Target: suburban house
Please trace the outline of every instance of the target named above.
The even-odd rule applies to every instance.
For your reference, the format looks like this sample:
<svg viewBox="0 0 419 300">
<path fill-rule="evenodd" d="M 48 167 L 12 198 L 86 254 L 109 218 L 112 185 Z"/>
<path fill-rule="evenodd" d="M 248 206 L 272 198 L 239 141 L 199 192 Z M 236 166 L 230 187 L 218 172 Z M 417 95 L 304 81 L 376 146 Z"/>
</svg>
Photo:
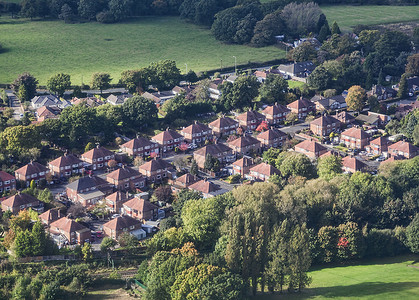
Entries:
<svg viewBox="0 0 419 300">
<path fill-rule="evenodd" d="M 385 137 L 379 137 L 375 139 L 371 141 L 370 141 L 369 145 L 365 147 L 367 152 L 376 155 L 380 155 L 384 153 L 387 153 L 388 149 L 388 146 L 392 143 Z"/>
<path fill-rule="evenodd" d="M 265 181 L 269 179 L 272 175 L 279 175 L 280 171 L 276 168 L 269 164 L 265 163 L 261 163 L 259 164 L 254 166 L 250 168 L 249 173 L 246 177 L 247 178 L 251 180 L 258 181 Z"/>
<path fill-rule="evenodd" d="M 402 103 L 396 107 L 396 114 L 400 115 L 400 117 L 402 117 L 406 115 L 412 111 L 418 108 L 419 108 L 419 101 L 415 100 L 417 101 L 415 101 L 408 103 Z"/>
<path fill-rule="evenodd" d="M 325 115 L 318 118 L 310 122 L 310 129 L 313 133 L 314 134 L 322 137 L 329 136 L 330 133 L 333 132 L 339 131 L 341 125 L 340 121 L 335 118 L 334 117 Z"/>
<path fill-rule="evenodd" d="M 79 179 L 68 184 L 66 188 L 66 193 L 69 200 L 80 203 L 85 207 L 89 207 L 94 205 L 103 199 L 107 195 L 113 191 L 112 188 L 107 181 L 97 176 L 86 176 Z"/>
<path fill-rule="evenodd" d="M 115 153 L 103 147 L 98 146 L 86 152 L 81 155 L 81 160 L 85 161 L 87 164 L 91 165 L 93 170 L 97 170 L 107 168 L 109 160 L 115 160 Z"/>
<path fill-rule="evenodd" d="M 125 191 L 130 190 L 134 190 L 143 188 L 146 184 L 146 178 L 138 171 L 128 167 L 123 166 L 123 167 L 116 170 L 106 175 L 106 181 L 110 183 L 116 189 Z"/>
<path fill-rule="evenodd" d="M 301 98 L 287 105 L 287 106 L 290 110 L 292 113 L 296 113 L 299 119 L 305 119 L 310 112 L 315 112 L 315 104 L 312 102 L 306 99 Z"/>
<path fill-rule="evenodd" d="M 184 141 L 184 137 L 180 134 L 175 131 L 167 129 L 166 130 L 158 134 L 151 138 L 151 141 L 156 143 L 159 144 L 162 149 L 162 152 L 166 152 L 171 151 L 180 146 L 180 144 Z"/>
<path fill-rule="evenodd" d="M 209 85 L 208 90 L 210 94 L 210 98 L 215 100 L 219 99 L 221 95 L 221 91 L 219 90 L 219 86 L 222 84 L 223 80 L 218 78 L 218 79 L 213 80 Z"/>
<path fill-rule="evenodd" d="M 153 155 L 158 156 L 159 152 L 159 144 L 153 142 L 143 137 L 137 137 L 125 143 L 120 146 L 121 151 L 122 151 L 132 156 L 139 156 L 144 157 L 151 156 Z"/>
<path fill-rule="evenodd" d="M 222 136 L 226 136 L 235 134 L 238 127 L 239 127 L 239 123 L 236 121 L 228 117 L 222 117 L 212 122 L 208 125 L 210 129 L 212 129 L 214 135 L 218 137 Z"/>
<path fill-rule="evenodd" d="M 113 105 L 120 105 L 124 104 L 127 99 L 132 97 L 134 96 L 130 94 L 126 94 L 114 95 L 112 94 L 108 96 L 106 100 L 107 100 L 107 102 Z"/>
<path fill-rule="evenodd" d="M 60 113 L 61 113 L 61 109 L 59 107 L 49 106 L 43 106 L 39 108 L 38 108 L 35 114 L 37 118 L 37 121 L 41 122 L 47 119 L 54 119 L 58 118 Z"/>
<path fill-rule="evenodd" d="M 391 119 L 391 117 L 387 115 L 373 112 L 368 111 L 368 116 L 376 116 L 378 119 L 378 125 L 381 126 L 385 126 Z"/>
<path fill-rule="evenodd" d="M 384 100 L 395 97 L 397 94 L 397 93 L 394 89 L 380 85 L 373 85 L 371 90 L 367 92 L 367 96 L 375 96 L 380 102 L 380 100 Z"/>
<path fill-rule="evenodd" d="M 168 178 L 172 177 L 171 173 L 175 171 L 174 170 L 173 166 L 169 163 L 161 159 L 154 159 L 144 164 L 139 167 L 139 172 L 146 177 L 148 182 L 159 182 L 166 178 Z"/>
<path fill-rule="evenodd" d="M 236 117 L 238 121 L 240 126 L 244 129 L 249 130 L 255 130 L 261 122 L 265 120 L 265 116 L 262 114 L 256 111 L 248 111 L 246 112 L 241 114 Z"/>
<path fill-rule="evenodd" d="M 183 175 L 179 177 L 178 177 L 173 181 L 172 185 L 172 189 L 175 191 L 179 190 L 180 189 L 188 188 L 191 185 L 200 180 L 199 179 L 196 175 L 189 174 L 191 173 L 187 173 Z"/>
<path fill-rule="evenodd" d="M 16 189 L 16 181 L 15 176 L 12 175 L 3 171 L 0 171 L 0 193 L 5 192 Z"/>
<path fill-rule="evenodd" d="M 278 69 L 280 72 L 285 74 L 289 76 L 296 77 L 304 78 L 308 77 L 315 68 L 316 67 L 313 62 L 309 61 L 305 61 L 307 62 L 301 62 L 289 64 L 283 64 L 279 65 Z"/>
<path fill-rule="evenodd" d="M 50 234 L 55 235 L 59 235 L 64 236 L 69 244 L 76 244 L 81 245 L 85 243 L 89 243 L 91 239 L 91 232 L 89 228 L 87 228 L 74 220 L 70 219 L 66 217 L 63 217 L 53 222 L 49 226 L 49 230 Z"/>
<path fill-rule="evenodd" d="M 154 102 L 155 102 L 156 106 L 161 106 L 166 101 L 171 99 L 175 97 L 177 95 L 172 91 L 160 91 L 151 93 L 148 92 L 144 92 L 141 96 Z"/>
<path fill-rule="evenodd" d="M 142 228 L 142 222 L 129 216 L 120 216 L 111 220 L 103 225 L 103 230 L 105 235 L 117 241 L 121 235 L 125 233 L 128 233 L 138 238 L 138 239 L 142 239 L 146 237 L 146 232 Z"/>
<path fill-rule="evenodd" d="M 203 143 L 207 140 L 211 140 L 212 138 L 212 130 L 207 126 L 196 121 L 194 123 L 189 126 L 185 128 L 185 126 L 180 132 L 180 133 L 184 138 L 185 141 L 189 143 L 199 144 Z"/>
<path fill-rule="evenodd" d="M 361 128 L 353 127 L 348 129 L 341 133 L 340 140 L 340 142 L 345 144 L 347 148 L 357 149 L 363 150 L 369 143 L 371 136 Z"/>
<path fill-rule="evenodd" d="M 289 114 L 290 110 L 286 106 L 279 104 L 275 103 L 275 105 L 269 106 L 265 108 L 262 112 L 262 113 L 265 117 L 267 121 L 270 125 L 278 124 L 282 122 L 286 119 L 287 114 Z"/>
<path fill-rule="evenodd" d="M 336 110 L 341 108 L 341 104 L 332 98 L 322 98 L 312 102 L 316 105 L 315 106 L 317 111 L 327 111 Z"/>
<path fill-rule="evenodd" d="M 93 97 L 79 98 L 75 97 L 71 99 L 72 106 L 73 105 L 78 105 L 83 104 L 89 107 L 96 107 L 104 104 L 104 102 L 95 97 Z"/>
<path fill-rule="evenodd" d="M 295 146 L 295 151 L 299 153 L 305 154 L 307 156 L 312 159 L 315 159 L 319 157 L 328 151 L 327 148 L 322 145 L 321 144 L 311 140 L 305 140 Z"/>
<path fill-rule="evenodd" d="M 189 189 L 202 193 L 203 198 L 208 198 L 216 196 L 218 194 L 220 194 L 220 190 L 221 190 L 219 186 L 205 179 L 194 183 L 188 187 Z"/>
<path fill-rule="evenodd" d="M 344 172 L 350 173 L 354 173 L 358 171 L 363 171 L 367 166 L 367 165 L 355 157 L 349 156 L 347 156 L 342 159 L 342 168 Z"/>
<path fill-rule="evenodd" d="M 340 121 L 343 124 L 347 124 L 345 125 L 351 124 L 355 122 L 355 117 L 347 112 L 348 111 L 342 111 L 336 115 L 336 119 Z"/>
<path fill-rule="evenodd" d="M 237 175 L 237 174 L 243 177 L 247 174 L 248 174 L 250 169 L 254 164 L 254 162 L 252 158 L 248 156 L 242 156 L 244 157 L 236 161 L 232 164 L 233 175 Z"/>
<path fill-rule="evenodd" d="M 360 114 L 355 118 L 358 123 L 359 124 L 364 125 L 379 126 L 380 120 L 377 116 L 373 115 L 370 115 Z"/>
<path fill-rule="evenodd" d="M 57 209 L 53 208 L 55 209 L 50 209 L 47 211 L 39 215 L 39 219 L 40 219 L 42 223 L 48 226 L 53 222 L 65 216 L 61 213 L 60 209 Z"/>
<path fill-rule="evenodd" d="M 287 139 L 287 134 L 277 129 L 269 129 L 265 131 L 258 134 L 256 138 L 260 141 L 262 146 L 266 149 L 273 147 L 281 147 Z"/>
<path fill-rule="evenodd" d="M 31 195 L 24 193 L 22 193 L 18 192 L 18 193 L 7 198 L 1 202 L 1 208 L 3 212 L 7 211 L 11 211 L 14 214 L 18 214 L 20 211 L 25 210 L 30 208 L 38 212 L 38 213 L 42 213 L 43 211 L 43 203 L 41 202 L 36 198 Z"/>
<path fill-rule="evenodd" d="M 31 181 L 32 181 L 33 179 L 36 184 L 41 180 L 45 180 L 46 176 L 49 172 L 49 170 L 43 165 L 37 162 L 35 162 L 31 161 L 31 162 L 15 171 L 15 175 L 16 179 L 25 182 L 26 186 L 29 186 Z"/>
<path fill-rule="evenodd" d="M 244 135 L 228 143 L 228 146 L 232 149 L 234 154 L 239 155 L 247 155 L 251 153 L 259 153 L 261 150 L 261 142 L 258 140 L 249 135 Z"/>
<path fill-rule="evenodd" d="M 199 149 L 194 152 L 194 158 L 199 168 L 204 169 L 205 160 L 207 155 L 209 154 L 216 158 L 222 163 L 227 163 L 231 162 L 235 160 L 235 156 L 232 149 L 224 144 L 217 143 L 215 144 L 210 144 Z"/>
<path fill-rule="evenodd" d="M 139 198 L 135 197 L 122 204 L 121 213 L 144 222 L 148 220 L 155 220 L 158 215 L 158 206 L 144 199 Z"/>
<path fill-rule="evenodd" d="M 407 158 L 405 159 L 410 159 L 418 155 L 419 153 L 419 148 L 406 141 L 398 141 L 398 142 L 389 146 L 388 147 L 388 155 L 393 156 L 398 157 L 396 156 Z"/>
<path fill-rule="evenodd" d="M 123 203 L 132 198 L 127 192 L 124 192 L 118 191 L 116 192 L 111 194 L 105 197 L 105 203 L 108 209 L 112 212 L 116 213 L 120 213 L 121 208 Z"/>
<path fill-rule="evenodd" d="M 43 106 L 56 107 L 63 109 L 66 107 L 71 106 L 71 103 L 65 100 L 62 100 L 51 94 L 47 94 L 49 95 L 45 95 L 35 96 L 35 97 L 31 99 L 31 104 L 34 109 L 37 109 Z"/>
<path fill-rule="evenodd" d="M 48 167 L 52 175 L 58 177 L 70 177 L 74 175 L 81 175 L 84 170 L 83 166 L 83 162 L 72 154 L 64 154 L 64 155 L 48 163 Z"/>
</svg>

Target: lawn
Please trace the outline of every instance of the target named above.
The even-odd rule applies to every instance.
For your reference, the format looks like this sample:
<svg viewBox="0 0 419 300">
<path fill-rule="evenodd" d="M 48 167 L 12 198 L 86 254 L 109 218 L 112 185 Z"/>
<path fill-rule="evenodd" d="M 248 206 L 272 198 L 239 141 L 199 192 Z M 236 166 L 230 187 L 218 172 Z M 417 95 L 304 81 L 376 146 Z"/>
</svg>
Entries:
<svg viewBox="0 0 419 300">
<path fill-rule="evenodd" d="M 371 260 L 362 264 L 351 266 L 343 266 L 324 268 L 309 272 L 313 279 L 312 285 L 300 294 L 268 295 L 260 295 L 253 298 L 253 300 L 268 300 L 321 299 L 401 299 L 405 300 L 414 299 L 419 299 L 419 263 L 414 264 L 417 267 L 407 267 L 415 261 L 415 256 L 404 256 L 395 258 L 376 260 Z"/>
<path fill-rule="evenodd" d="M 249 62 L 262 62 L 285 57 L 285 52 L 275 47 L 255 48 L 239 45 L 229 45 L 216 41 L 209 30 L 183 21 L 176 17 L 149 17 L 137 18 L 124 23 L 112 24 L 100 24 L 95 22 L 79 24 L 66 24 L 61 21 L 30 21 L 22 19 L 12 19 L 3 15 L 0 19 L 0 42 L 6 50 L 0 54 L 0 83 L 9 83 L 21 72 L 28 71 L 34 74 L 39 80 L 41 84 L 45 84 L 48 78 L 55 73 L 62 72 L 70 74 L 73 84 L 89 83 L 93 72 L 109 72 L 114 79 L 113 83 L 117 82 L 122 71 L 146 66 L 155 61 L 166 59 L 173 59 L 184 74 L 187 63 L 188 70 L 203 71 L 226 66 L 234 66 L 234 60 L 233 56 L 237 56 L 237 64 L 245 64 Z"/>
<path fill-rule="evenodd" d="M 289 88 L 296 88 L 301 87 L 306 83 L 300 82 L 302 81 L 288 80 L 288 84 Z"/>
<path fill-rule="evenodd" d="M 321 8 L 328 20 L 330 25 L 335 21 L 339 24 L 340 28 L 345 30 L 349 30 L 353 27 L 360 24 L 369 25 L 414 21 L 419 20 L 419 6 L 322 6 Z"/>
</svg>

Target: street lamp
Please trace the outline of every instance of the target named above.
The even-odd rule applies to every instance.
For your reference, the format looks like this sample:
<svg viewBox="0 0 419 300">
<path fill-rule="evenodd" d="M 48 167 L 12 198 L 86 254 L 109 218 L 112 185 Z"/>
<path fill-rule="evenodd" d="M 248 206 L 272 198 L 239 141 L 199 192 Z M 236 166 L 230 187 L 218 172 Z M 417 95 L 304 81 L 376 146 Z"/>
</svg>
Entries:
<svg viewBox="0 0 419 300">
<path fill-rule="evenodd" d="M 237 61 L 236 56 L 233 56 L 233 57 L 235 60 L 235 75 L 237 72 Z"/>
</svg>

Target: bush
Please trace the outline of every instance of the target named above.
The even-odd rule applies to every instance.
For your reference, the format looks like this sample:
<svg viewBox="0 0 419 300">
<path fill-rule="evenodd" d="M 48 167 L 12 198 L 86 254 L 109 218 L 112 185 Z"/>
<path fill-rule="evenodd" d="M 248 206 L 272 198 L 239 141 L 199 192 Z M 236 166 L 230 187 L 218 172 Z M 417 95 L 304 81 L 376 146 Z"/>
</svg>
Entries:
<svg viewBox="0 0 419 300">
<path fill-rule="evenodd" d="M 101 23 L 109 24 L 110 23 L 114 23 L 115 21 L 114 17 L 112 13 L 108 11 L 104 11 L 99 13 L 96 15 L 96 20 Z"/>
</svg>

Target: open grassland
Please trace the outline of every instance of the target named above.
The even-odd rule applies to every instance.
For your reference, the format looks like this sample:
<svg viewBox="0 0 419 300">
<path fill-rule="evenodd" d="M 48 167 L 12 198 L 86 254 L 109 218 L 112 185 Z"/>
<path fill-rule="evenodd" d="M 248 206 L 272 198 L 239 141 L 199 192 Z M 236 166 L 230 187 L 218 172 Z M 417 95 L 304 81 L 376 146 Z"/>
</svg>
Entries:
<svg viewBox="0 0 419 300">
<path fill-rule="evenodd" d="M 305 289 L 302 293 L 278 295 L 262 295 L 254 297 L 253 300 L 270 300 L 319 299 L 397 299 L 409 300 L 419 299 L 419 263 L 414 264 L 417 267 L 409 267 L 418 256 L 405 256 L 395 258 L 376 260 L 372 260 L 359 265 L 331 267 L 311 271 L 309 275 L 312 277 L 313 281 L 309 288 Z"/>
<path fill-rule="evenodd" d="M 360 24 L 368 25 L 372 25 L 413 21 L 419 20 L 419 6 L 322 6 L 321 8 L 328 19 L 330 26 L 335 21 L 337 21 L 342 30 L 349 30 L 353 27 Z"/>
<path fill-rule="evenodd" d="M 6 50 L 0 54 L 0 83 L 10 83 L 20 73 L 26 71 L 33 73 L 39 80 L 41 84 L 45 84 L 48 78 L 58 72 L 70 73 L 73 84 L 89 83 L 93 72 L 110 72 L 116 84 L 122 71 L 147 66 L 152 62 L 167 59 L 175 60 L 184 74 L 187 63 L 188 70 L 202 71 L 219 68 L 222 60 L 223 67 L 235 65 L 233 56 L 237 56 L 237 64 L 245 64 L 249 62 L 262 62 L 285 57 L 285 52 L 275 47 L 255 48 L 239 45 L 228 45 L 215 40 L 208 29 L 184 22 L 177 17 L 157 17 L 137 18 L 124 23 L 110 24 L 100 24 L 95 22 L 78 24 L 66 24 L 61 21 L 30 21 L 21 19 L 13 20 L 5 16 L 0 19 L 0 42 Z"/>
</svg>

